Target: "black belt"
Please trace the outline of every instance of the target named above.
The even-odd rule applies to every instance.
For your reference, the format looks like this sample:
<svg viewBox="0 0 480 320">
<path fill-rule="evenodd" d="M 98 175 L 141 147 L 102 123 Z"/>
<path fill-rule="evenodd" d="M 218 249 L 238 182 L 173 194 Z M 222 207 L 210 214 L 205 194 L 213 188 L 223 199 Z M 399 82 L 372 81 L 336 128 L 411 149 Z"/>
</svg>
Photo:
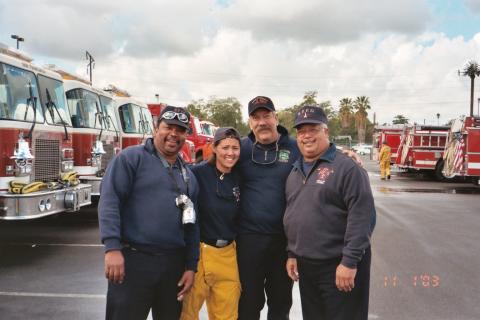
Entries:
<svg viewBox="0 0 480 320">
<path fill-rule="evenodd" d="M 233 242 L 233 240 L 215 239 L 201 239 L 201 242 L 205 243 L 205 244 L 219 248 L 221 248 L 225 247 L 229 245 Z"/>
</svg>

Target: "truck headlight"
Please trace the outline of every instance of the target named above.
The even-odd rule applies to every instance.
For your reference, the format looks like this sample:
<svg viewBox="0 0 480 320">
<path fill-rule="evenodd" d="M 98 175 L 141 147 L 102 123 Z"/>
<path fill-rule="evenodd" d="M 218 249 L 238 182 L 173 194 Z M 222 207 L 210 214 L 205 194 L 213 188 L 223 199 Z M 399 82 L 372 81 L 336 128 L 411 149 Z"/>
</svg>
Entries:
<svg viewBox="0 0 480 320">
<path fill-rule="evenodd" d="M 62 172 L 66 172 L 74 170 L 73 169 L 73 161 L 62 161 Z"/>
</svg>

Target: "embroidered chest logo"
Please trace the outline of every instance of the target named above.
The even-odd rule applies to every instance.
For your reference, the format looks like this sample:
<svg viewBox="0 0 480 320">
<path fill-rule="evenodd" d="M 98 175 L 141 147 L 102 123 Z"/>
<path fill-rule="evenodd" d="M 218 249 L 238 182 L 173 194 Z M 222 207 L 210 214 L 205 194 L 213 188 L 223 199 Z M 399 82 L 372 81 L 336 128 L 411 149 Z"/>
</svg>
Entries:
<svg viewBox="0 0 480 320">
<path fill-rule="evenodd" d="M 278 161 L 281 162 L 287 163 L 289 161 L 290 157 L 290 151 L 288 150 L 279 150 L 278 157 Z"/>
<path fill-rule="evenodd" d="M 317 169 L 317 178 L 316 183 L 319 184 L 324 184 L 328 178 L 334 171 L 333 169 L 325 167 L 323 167 Z"/>
</svg>

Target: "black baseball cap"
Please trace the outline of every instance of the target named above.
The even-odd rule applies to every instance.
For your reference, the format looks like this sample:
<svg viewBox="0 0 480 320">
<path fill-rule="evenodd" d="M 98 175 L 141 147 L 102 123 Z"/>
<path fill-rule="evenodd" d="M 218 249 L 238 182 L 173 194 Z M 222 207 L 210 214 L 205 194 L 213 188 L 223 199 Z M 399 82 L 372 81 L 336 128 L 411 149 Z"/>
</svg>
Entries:
<svg viewBox="0 0 480 320">
<path fill-rule="evenodd" d="M 240 135 L 236 129 L 232 127 L 221 127 L 216 130 L 213 141 L 214 144 L 228 137 L 234 138 L 238 140 L 240 142 L 241 137 L 240 136 Z"/>
<path fill-rule="evenodd" d="M 254 98 L 248 103 L 248 111 L 249 115 L 250 115 L 258 109 L 260 108 L 264 108 L 270 111 L 275 111 L 275 108 L 273 103 L 271 99 L 265 96 L 258 96 Z"/>
<path fill-rule="evenodd" d="M 328 122 L 327 117 L 324 111 L 321 107 L 315 106 L 304 106 L 297 112 L 295 117 L 294 126 L 296 129 L 299 125 L 306 124 L 327 124 Z"/>
<path fill-rule="evenodd" d="M 190 128 L 189 124 L 190 120 L 190 114 L 185 108 L 172 106 L 166 106 L 161 112 L 159 117 L 159 121 L 163 121 L 168 124 L 177 125 L 184 128 L 188 130 Z"/>
</svg>

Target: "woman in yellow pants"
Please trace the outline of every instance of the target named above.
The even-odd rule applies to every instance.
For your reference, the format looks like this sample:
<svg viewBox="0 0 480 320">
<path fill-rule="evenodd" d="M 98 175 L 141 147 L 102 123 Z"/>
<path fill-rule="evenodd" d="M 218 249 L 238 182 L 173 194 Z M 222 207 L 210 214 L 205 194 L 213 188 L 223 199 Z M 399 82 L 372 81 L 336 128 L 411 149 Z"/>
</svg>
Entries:
<svg viewBox="0 0 480 320">
<path fill-rule="evenodd" d="M 210 320 L 230 319 L 234 320 L 238 319 L 238 303 L 241 291 L 237 264 L 235 243 L 236 229 L 235 222 L 239 213 L 239 203 L 240 199 L 239 180 L 234 167 L 240 156 L 240 136 L 234 128 L 219 128 L 215 134 L 213 142 L 213 153 L 209 161 L 200 164 L 192 168 L 200 187 L 198 199 L 198 212 L 200 228 L 200 256 L 197 270 L 192 290 L 184 297 L 181 320 L 198 320 L 199 312 L 205 300 Z"/>
</svg>

